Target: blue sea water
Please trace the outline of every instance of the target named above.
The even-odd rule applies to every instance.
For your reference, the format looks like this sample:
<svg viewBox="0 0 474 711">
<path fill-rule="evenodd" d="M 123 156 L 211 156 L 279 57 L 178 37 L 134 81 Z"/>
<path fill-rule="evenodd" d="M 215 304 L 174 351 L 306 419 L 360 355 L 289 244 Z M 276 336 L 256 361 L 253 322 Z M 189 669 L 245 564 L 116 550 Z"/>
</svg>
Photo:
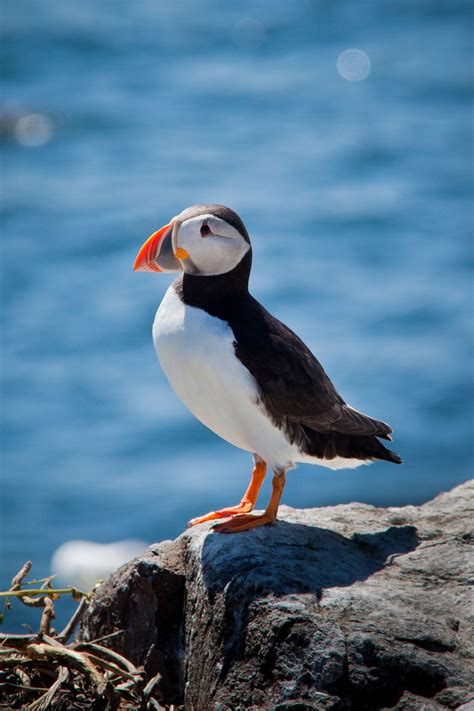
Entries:
<svg viewBox="0 0 474 711">
<path fill-rule="evenodd" d="M 328 505 L 355 500 L 381 505 L 420 503 L 472 476 L 471 267 L 472 127 L 471 3 L 463 0 L 382 0 L 378 2 L 343 0 L 164 1 L 18 0 L 3 2 L 2 193 L 2 384 L 1 589 L 27 557 L 34 561 L 36 575 L 46 575 L 52 552 L 64 541 L 80 538 L 104 542 L 127 538 L 155 541 L 179 535 L 190 517 L 239 500 L 250 475 L 251 457 L 222 441 L 196 421 L 173 394 L 157 364 L 151 341 L 151 323 L 171 276 L 132 273 L 132 261 L 145 238 L 190 203 L 219 202 L 233 207 L 243 218 L 253 239 L 254 261 L 251 285 L 254 295 L 304 339 L 324 365 L 343 397 L 356 407 L 391 423 L 403 466 L 384 464 L 337 472 L 303 465 L 289 475 L 283 502 L 298 507 Z M 336 62 L 344 50 L 364 51 L 371 68 L 365 79 L 351 82 L 339 73 Z M 265 483 L 261 501 L 265 504 L 270 485 Z"/>
</svg>

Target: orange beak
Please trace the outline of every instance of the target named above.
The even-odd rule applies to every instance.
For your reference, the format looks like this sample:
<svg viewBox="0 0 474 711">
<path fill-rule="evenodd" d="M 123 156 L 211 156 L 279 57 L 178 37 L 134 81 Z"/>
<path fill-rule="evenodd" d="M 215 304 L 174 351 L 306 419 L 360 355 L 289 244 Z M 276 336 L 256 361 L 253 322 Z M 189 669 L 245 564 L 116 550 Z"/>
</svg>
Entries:
<svg viewBox="0 0 474 711">
<path fill-rule="evenodd" d="M 174 225 L 171 223 L 166 225 L 151 235 L 142 246 L 138 253 L 133 266 L 134 271 L 157 272 L 174 272 L 182 270 L 181 264 L 177 259 L 180 255 L 173 252 L 172 238 Z"/>
</svg>

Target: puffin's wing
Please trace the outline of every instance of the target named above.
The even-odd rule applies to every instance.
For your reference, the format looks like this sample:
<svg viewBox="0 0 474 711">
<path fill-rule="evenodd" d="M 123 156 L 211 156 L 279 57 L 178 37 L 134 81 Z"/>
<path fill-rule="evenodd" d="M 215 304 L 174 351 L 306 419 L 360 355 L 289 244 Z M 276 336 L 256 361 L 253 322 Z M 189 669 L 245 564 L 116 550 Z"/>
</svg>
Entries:
<svg viewBox="0 0 474 711">
<path fill-rule="evenodd" d="M 338 410 L 338 418 L 328 422 L 327 418 L 323 413 L 323 423 L 320 418 L 306 417 L 299 420 L 303 424 L 312 429 L 323 432 L 334 431 L 346 434 L 350 434 L 359 436 L 372 435 L 390 440 L 392 439 L 391 434 L 392 430 L 388 424 L 382 421 L 370 417 L 346 404 L 343 404 Z"/>
<path fill-rule="evenodd" d="M 391 429 L 388 424 L 370 417 L 347 405 L 338 393 L 321 365 L 301 339 L 290 329 L 264 309 L 259 303 L 252 299 L 251 307 L 244 319 L 240 318 L 238 328 L 234 327 L 236 355 L 254 377 L 258 385 L 264 405 L 275 422 L 279 423 L 285 420 L 299 423 L 314 430 L 327 433 L 332 431 L 359 436 L 373 435 L 390 440 Z"/>
</svg>

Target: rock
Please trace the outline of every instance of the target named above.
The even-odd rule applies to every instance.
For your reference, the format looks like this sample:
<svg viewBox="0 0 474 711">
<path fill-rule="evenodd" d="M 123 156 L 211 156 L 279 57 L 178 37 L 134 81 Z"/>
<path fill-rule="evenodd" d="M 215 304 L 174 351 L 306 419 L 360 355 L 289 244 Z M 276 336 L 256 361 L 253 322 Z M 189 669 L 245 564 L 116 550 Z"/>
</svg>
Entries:
<svg viewBox="0 0 474 711">
<path fill-rule="evenodd" d="M 161 673 L 161 691 L 165 703 L 184 704 L 187 711 L 266 709 L 282 711 L 397 708 L 401 711 L 470 708 L 474 695 L 474 606 L 473 602 L 474 484 L 472 480 L 420 507 L 380 508 L 357 503 L 326 508 L 298 510 L 282 506 L 278 523 L 235 535 L 217 534 L 208 523 L 186 531 L 178 539 L 151 546 L 145 553 L 113 574 L 96 595 L 83 620 L 81 637 L 91 640 L 121 629 L 124 633 L 109 640 L 110 646 L 145 668 L 148 677 Z"/>
</svg>

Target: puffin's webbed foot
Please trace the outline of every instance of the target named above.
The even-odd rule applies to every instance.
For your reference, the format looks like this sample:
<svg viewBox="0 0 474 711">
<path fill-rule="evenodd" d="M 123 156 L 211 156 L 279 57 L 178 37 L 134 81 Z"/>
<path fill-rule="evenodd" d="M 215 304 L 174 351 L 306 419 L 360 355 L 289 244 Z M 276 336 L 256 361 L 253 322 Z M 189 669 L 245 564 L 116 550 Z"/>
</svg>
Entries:
<svg viewBox="0 0 474 711">
<path fill-rule="evenodd" d="M 274 475 L 272 483 L 272 494 L 268 505 L 264 513 L 259 515 L 242 515 L 234 517 L 230 520 L 214 526 L 212 529 L 220 533 L 235 533 L 244 531 L 276 521 L 278 508 L 285 483 L 285 469 Z"/>
<path fill-rule="evenodd" d="M 208 521 L 242 514 L 246 514 L 250 512 L 254 509 L 258 496 L 259 491 L 263 482 L 266 472 L 266 463 L 259 457 L 255 454 L 255 462 L 253 471 L 251 481 L 241 501 L 238 505 L 211 512 L 199 517 L 194 518 L 189 521 L 188 526 L 191 527 Z"/>
<path fill-rule="evenodd" d="M 245 531 L 257 527 L 272 523 L 276 520 L 266 512 L 259 515 L 240 515 L 235 517 L 228 521 L 213 526 L 213 530 L 214 530 L 220 533 L 233 533 Z"/>
<path fill-rule="evenodd" d="M 243 499 L 238 505 L 210 512 L 202 516 L 191 519 L 188 523 L 188 527 L 190 527 L 212 520 L 233 516 L 240 514 L 246 514 L 253 510 L 254 506 L 250 501 L 246 501 Z"/>
</svg>

